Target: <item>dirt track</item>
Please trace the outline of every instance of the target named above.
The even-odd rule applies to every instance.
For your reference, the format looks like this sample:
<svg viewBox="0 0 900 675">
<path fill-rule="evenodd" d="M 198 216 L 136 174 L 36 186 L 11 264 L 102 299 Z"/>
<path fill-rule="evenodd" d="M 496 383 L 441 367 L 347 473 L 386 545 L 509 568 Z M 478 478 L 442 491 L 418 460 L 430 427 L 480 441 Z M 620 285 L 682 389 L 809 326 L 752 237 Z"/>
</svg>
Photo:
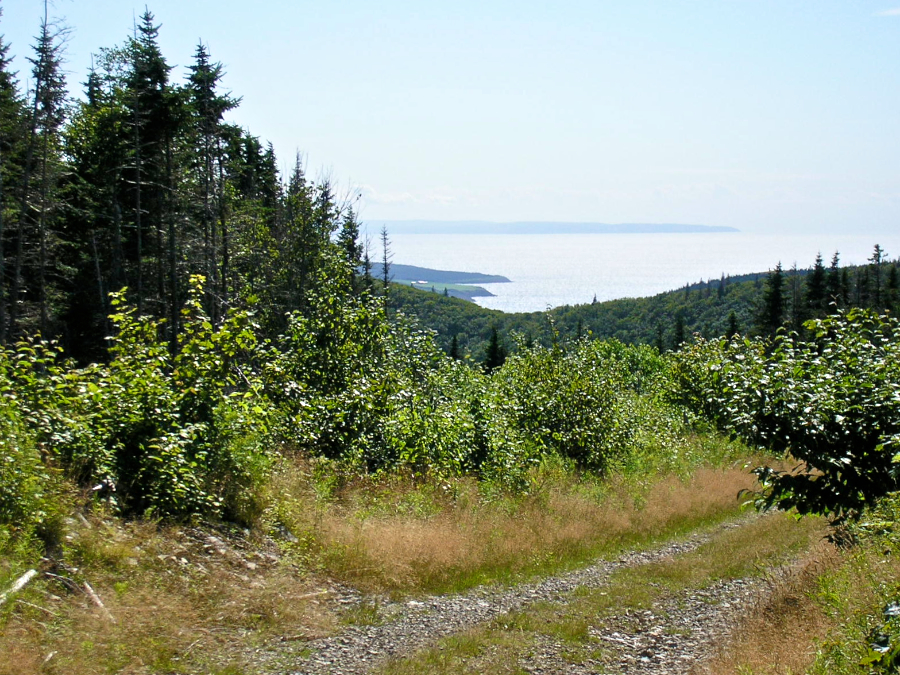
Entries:
<svg viewBox="0 0 900 675">
<path fill-rule="evenodd" d="M 337 636 L 310 641 L 294 640 L 272 644 L 255 652 L 251 660 L 267 672 L 289 675 L 364 674 L 391 657 L 402 657 L 433 644 L 437 640 L 543 600 L 564 605 L 578 588 L 603 588 L 613 572 L 683 555 L 694 550 L 726 529 L 743 526 L 751 520 L 746 518 L 650 551 L 628 553 L 613 561 L 602 561 L 569 573 L 511 587 L 480 587 L 461 595 L 433 596 L 405 602 L 373 605 L 373 626 L 351 626 Z M 635 613 L 628 611 L 599 621 L 589 630 L 604 648 L 604 660 L 574 664 L 562 658 L 563 645 L 543 638 L 531 653 L 520 661 L 519 668 L 534 674 L 621 673 L 668 675 L 696 672 L 704 659 L 727 636 L 739 611 L 766 590 L 760 579 L 750 578 L 718 583 L 702 590 L 667 596 L 649 611 Z M 372 601 L 345 589 L 334 602 L 354 607 Z"/>
</svg>

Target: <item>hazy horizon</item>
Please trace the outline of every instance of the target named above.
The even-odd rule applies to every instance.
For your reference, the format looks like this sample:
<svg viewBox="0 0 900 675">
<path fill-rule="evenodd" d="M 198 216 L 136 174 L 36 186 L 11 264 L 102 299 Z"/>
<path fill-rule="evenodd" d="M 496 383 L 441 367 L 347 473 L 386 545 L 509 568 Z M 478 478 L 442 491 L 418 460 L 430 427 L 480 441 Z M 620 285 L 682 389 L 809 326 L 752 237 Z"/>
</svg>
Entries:
<svg viewBox="0 0 900 675">
<path fill-rule="evenodd" d="M 160 1 L 147 3 L 161 27 L 159 40 L 175 81 L 181 81 L 200 39 L 226 68 L 223 86 L 244 100 L 228 117 L 274 145 L 285 171 L 298 150 L 305 155 L 311 175 L 330 174 L 347 194 L 362 193 L 361 215 L 364 220 L 442 220 L 682 223 L 735 227 L 746 232 L 877 233 L 895 231 L 900 213 L 900 135 L 894 131 L 900 98 L 900 1 L 784 3 L 775 0 L 618 2 L 563 1 L 552 7 L 532 1 L 480 3 L 468 0 L 415 6 L 392 0 L 373 5 L 356 0 L 308 5 L 280 0 L 248 6 L 235 0 Z M 49 13 L 71 25 L 66 64 L 70 89 L 79 94 L 94 52 L 123 43 L 145 4 L 110 0 L 58 0 Z M 27 57 L 44 8 L 40 0 L 5 1 L 0 26 L 24 87 L 29 77 Z"/>
</svg>

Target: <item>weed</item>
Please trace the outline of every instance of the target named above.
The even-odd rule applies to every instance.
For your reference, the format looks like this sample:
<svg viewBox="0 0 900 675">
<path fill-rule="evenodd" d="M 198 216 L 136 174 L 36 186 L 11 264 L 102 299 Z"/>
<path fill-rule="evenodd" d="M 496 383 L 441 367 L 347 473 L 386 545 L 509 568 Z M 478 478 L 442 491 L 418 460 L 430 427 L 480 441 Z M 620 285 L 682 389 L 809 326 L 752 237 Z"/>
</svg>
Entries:
<svg viewBox="0 0 900 675">
<path fill-rule="evenodd" d="M 379 603 L 376 599 L 375 601 L 364 601 L 344 613 L 341 620 L 348 625 L 363 626 L 374 626 L 381 625 L 385 619 L 381 612 Z"/>
</svg>

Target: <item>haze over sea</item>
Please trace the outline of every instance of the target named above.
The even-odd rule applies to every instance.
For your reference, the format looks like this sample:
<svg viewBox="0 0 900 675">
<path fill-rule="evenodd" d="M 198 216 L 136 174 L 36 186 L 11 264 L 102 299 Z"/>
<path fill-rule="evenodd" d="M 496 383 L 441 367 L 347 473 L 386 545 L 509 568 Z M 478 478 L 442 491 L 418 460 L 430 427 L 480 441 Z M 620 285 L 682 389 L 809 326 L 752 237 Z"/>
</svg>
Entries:
<svg viewBox="0 0 900 675">
<path fill-rule="evenodd" d="M 819 251 L 828 265 L 834 252 L 839 250 L 841 265 L 864 264 L 878 242 L 892 260 L 900 255 L 900 234 L 882 235 L 784 235 L 735 232 L 704 233 L 593 234 L 390 234 L 393 262 L 436 269 L 504 275 L 513 283 L 481 285 L 495 296 L 476 299 L 481 306 L 511 312 L 543 311 L 546 307 L 590 303 L 596 294 L 597 301 L 655 295 L 690 283 L 726 276 L 768 271 L 780 261 L 786 270 L 796 262 L 798 268 L 811 267 Z M 381 255 L 372 236 L 372 259 L 377 261 Z"/>
</svg>

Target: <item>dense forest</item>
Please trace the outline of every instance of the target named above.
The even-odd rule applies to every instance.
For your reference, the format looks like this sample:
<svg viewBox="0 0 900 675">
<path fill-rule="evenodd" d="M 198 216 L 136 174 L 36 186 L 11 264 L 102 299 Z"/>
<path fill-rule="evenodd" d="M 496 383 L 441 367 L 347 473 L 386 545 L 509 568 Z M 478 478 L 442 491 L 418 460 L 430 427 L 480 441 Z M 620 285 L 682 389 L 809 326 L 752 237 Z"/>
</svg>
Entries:
<svg viewBox="0 0 900 675">
<path fill-rule="evenodd" d="M 280 177 L 274 150 L 249 132 L 222 119 L 241 100 L 222 89 L 223 68 L 199 43 L 185 82 L 175 82 L 157 41 L 159 28 L 149 10 L 144 12 L 133 36 L 114 46 L 99 49 L 80 98 L 70 99 L 62 68 L 64 30 L 45 17 L 31 54 L 30 91 L 23 92 L 11 71 L 9 45 L 0 45 L 0 175 L 2 179 L 0 235 L 0 340 L 5 345 L 35 333 L 60 340 L 67 353 L 83 363 L 105 358 L 105 339 L 111 331 L 109 293 L 123 290 L 139 314 L 164 319 L 168 342 L 173 346 L 182 328 L 179 310 L 187 298 L 191 274 L 206 277 L 202 305 L 214 322 L 232 307 L 252 305 L 270 335 L 285 329 L 285 313 L 306 308 L 322 277 L 343 278 L 342 294 L 362 291 L 351 273 L 363 262 L 353 205 L 337 198 L 329 181 L 310 182 L 299 159 L 287 179 Z"/>
</svg>

